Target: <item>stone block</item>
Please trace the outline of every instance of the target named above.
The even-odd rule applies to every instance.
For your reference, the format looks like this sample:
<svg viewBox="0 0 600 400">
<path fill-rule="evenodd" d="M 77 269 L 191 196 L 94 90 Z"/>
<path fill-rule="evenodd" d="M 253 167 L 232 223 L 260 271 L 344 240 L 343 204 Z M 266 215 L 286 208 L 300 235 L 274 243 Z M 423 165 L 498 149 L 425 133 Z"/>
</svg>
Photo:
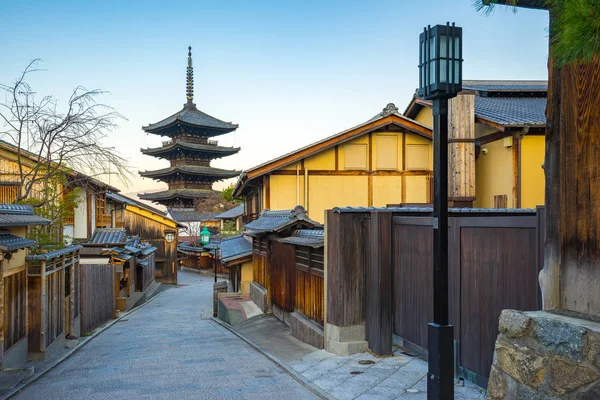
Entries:
<svg viewBox="0 0 600 400">
<path fill-rule="evenodd" d="M 250 297 L 255 304 L 264 312 L 268 312 L 267 290 L 253 281 L 250 285 Z"/>
<path fill-rule="evenodd" d="M 507 309 L 508 310 L 502 310 L 499 322 L 499 331 L 512 338 L 518 338 L 528 336 L 532 333 L 534 324 L 533 319 L 521 312 Z"/>
<path fill-rule="evenodd" d="M 290 329 L 292 335 L 302 341 L 320 349 L 324 349 L 324 333 L 323 328 L 316 324 L 316 323 L 300 313 L 294 312 L 289 315 Z"/>
<path fill-rule="evenodd" d="M 368 349 L 368 342 L 366 341 L 341 342 L 330 340 L 326 340 L 325 345 L 325 350 L 326 350 L 337 355 L 351 355 L 364 352 Z"/>
<path fill-rule="evenodd" d="M 505 374 L 494 366 L 492 366 L 488 383 L 488 398 L 493 399 L 504 399 L 506 395 L 506 391 L 507 387 L 506 383 Z"/>
<path fill-rule="evenodd" d="M 365 324 L 342 327 L 330 324 L 326 324 L 327 328 L 326 330 L 328 339 L 337 341 L 341 342 L 360 341 L 364 341 L 366 337 L 365 328 Z"/>
<path fill-rule="evenodd" d="M 520 383 L 527 385 L 533 388 L 538 388 L 543 382 L 547 372 L 546 362 L 547 358 L 538 354 L 529 347 L 516 344 L 513 345 L 506 342 L 497 342 L 496 349 L 497 366 Z"/>
<path fill-rule="evenodd" d="M 588 331 L 584 337 L 583 354 L 584 358 L 590 362 L 596 367 L 600 368 L 600 334 L 594 332 Z"/>
<path fill-rule="evenodd" d="M 570 360 L 555 356 L 551 358 L 550 371 L 551 374 L 550 385 L 553 391 L 561 395 L 572 391 L 597 380 L 600 376 L 594 371 L 580 363 L 574 362 Z"/>
<path fill-rule="evenodd" d="M 559 316 L 552 316 L 548 317 L 541 317 L 535 318 L 534 334 L 538 342 L 542 345 L 547 348 L 547 350 L 556 354 L 576 360 L 582 360 L 583 337 L 586 331 L 582 326 L 561 320 Z"/>
</svg>

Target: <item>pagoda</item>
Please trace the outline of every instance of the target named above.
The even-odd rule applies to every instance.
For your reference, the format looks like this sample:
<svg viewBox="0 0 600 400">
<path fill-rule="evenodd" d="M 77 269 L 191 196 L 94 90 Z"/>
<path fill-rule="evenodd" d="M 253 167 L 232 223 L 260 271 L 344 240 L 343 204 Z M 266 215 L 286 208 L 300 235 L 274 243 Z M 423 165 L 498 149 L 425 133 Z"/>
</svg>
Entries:
<svg viewBox="0 0 600 400">
<path fill-rule="evenodd" d="M 217 141 L 210 139 L 217 136 L 229 133 L 237 129 L 238 125 L 223 121 L 213 117 L 199 110 L 193 102 L 193 73 L 191 47 L 189 47 L 186 80 L 186 93 L 187 101 L 184 105 L 182 110 L 158 122 L 142 128 L 145 132 L 171 138 L 160 147 L 141 149 L 142 153 L 148 155 L 167 160 L 171 163 L 169 167 L 151 171 L 145 171 L 138 173 L 143 177 L 150 178 L 168 183 L 168 190 L 150 193 L 140 194 L 140 198 L 164 205 L 168 207 L 187 208 L 193 208 L 196 200 L 208 197 L 216 193 L 212 188 L 212 184 L 217 181 L 238 176 L 240 172 L 215 168 L 210 165 L 211 160 L 235 154 L 240 148 L 219 146 Z"/>
</svg>

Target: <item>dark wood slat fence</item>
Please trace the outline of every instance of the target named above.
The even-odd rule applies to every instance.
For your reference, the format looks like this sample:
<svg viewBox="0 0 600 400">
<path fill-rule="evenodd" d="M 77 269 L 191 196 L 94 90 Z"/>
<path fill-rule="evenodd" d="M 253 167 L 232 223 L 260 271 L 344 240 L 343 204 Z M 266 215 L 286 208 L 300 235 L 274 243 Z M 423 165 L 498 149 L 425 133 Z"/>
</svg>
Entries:
<svg viewBox="0 0 600 400">
<path fill-rule="evenodd" d="M 109 321 L 113 316 L 116 311 L 116 297 L 115 266 L 110 264 L 103 265 L 85 264 L 80 265 L 80 280 L 81 332 L 82 334 L 90 332 Z"/>
</svg>

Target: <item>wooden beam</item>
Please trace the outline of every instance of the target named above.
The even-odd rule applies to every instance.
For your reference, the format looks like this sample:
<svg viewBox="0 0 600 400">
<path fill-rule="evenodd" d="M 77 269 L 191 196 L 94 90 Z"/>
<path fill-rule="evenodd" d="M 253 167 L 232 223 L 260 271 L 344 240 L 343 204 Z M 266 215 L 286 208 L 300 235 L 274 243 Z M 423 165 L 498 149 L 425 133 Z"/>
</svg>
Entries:
<svg viewBox="0 0 600 400">
<path fill-rule="evenodd" d="M 339 146 L 335 146 L 334 150 L 334 154 L 335 170 L 338 171 L 339 169 Z"/>
<path fill-rule="evenodd" d="M 499 131 L 503 131 L 506 129 L 504 125 L 489 120 L 481 117 L 476 116 L 475 118 L 475 122 L 498 129 Z"/>
<path fill-rule="evenodd" d="M 270 209 L 270 176 L 268 175 L 267 174 L 264 178 L 263 186 L 265 191 L 265 208 Z"/>
<path fill-rule="evenodd" d="M 311 176 L 427 176 L 432 174 L 432 170 L 416 170 L 412 171 L 388 170 L 377 170 L 373 171 L 361 170 L 341 170 L 337 171 L 331 170 L 308 170 L 308 174 Z M 269 175 L 278 176 L 296 176 L 297 171 L 289 170 L 278 170 L 270 173 Z M 307 170 L 300 170 L 299 174 L 305 174 Z"/>
<path fill-rule="evenodd" d="M 373 205 L 373 175 L 369 174 L 368 177 L 368 207 L 372 207 Z"/>
<path fill-rule="evenodd" d="M 515 208 L 520 208 L 520 141 L 517 134 L 513 134 L 512 157 L 512 193 L 513 199 L 512 206 Z"/>
<path fill-rule="evenodd" d="M 488 143 L 494 142 L 496 141 L 512 135 L 512 132 L 510 132 L 498 131 L 481 137 L 477 139 L 480 145 L 482 146 Z"/>
</svg>

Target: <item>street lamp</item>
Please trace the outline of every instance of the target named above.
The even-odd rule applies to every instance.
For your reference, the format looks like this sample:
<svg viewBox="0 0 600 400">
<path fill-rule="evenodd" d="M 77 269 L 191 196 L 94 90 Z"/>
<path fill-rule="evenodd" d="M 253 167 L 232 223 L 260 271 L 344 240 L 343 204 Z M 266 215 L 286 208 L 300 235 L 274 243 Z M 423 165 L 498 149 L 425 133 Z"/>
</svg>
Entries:
<svg viewBox="0 0 600 400">
<path fill-rule="evenodd" d="M 428 328 L 428 377 L 427 381 L 428 399 L 454 399 L 454 361 L 453 326 L 449 324 L 448 313 L 448 99 L 455 97 L 462 88 L 462 28 L 448 24 L 429 26 L 420 34 L 419 47 L 420 51 L 419 64 L 419 96 L 433 101 L 434 191 L 433 224 L 433 301 L 434 317 Z"/>
<path fill-rule="evenodd" d="M 210 238 L 211 234 L 208 230 L 206 225 L 200 233 L 200 240 L 202 245 L 206 245 L 210 242 Z"/>
</svg>

